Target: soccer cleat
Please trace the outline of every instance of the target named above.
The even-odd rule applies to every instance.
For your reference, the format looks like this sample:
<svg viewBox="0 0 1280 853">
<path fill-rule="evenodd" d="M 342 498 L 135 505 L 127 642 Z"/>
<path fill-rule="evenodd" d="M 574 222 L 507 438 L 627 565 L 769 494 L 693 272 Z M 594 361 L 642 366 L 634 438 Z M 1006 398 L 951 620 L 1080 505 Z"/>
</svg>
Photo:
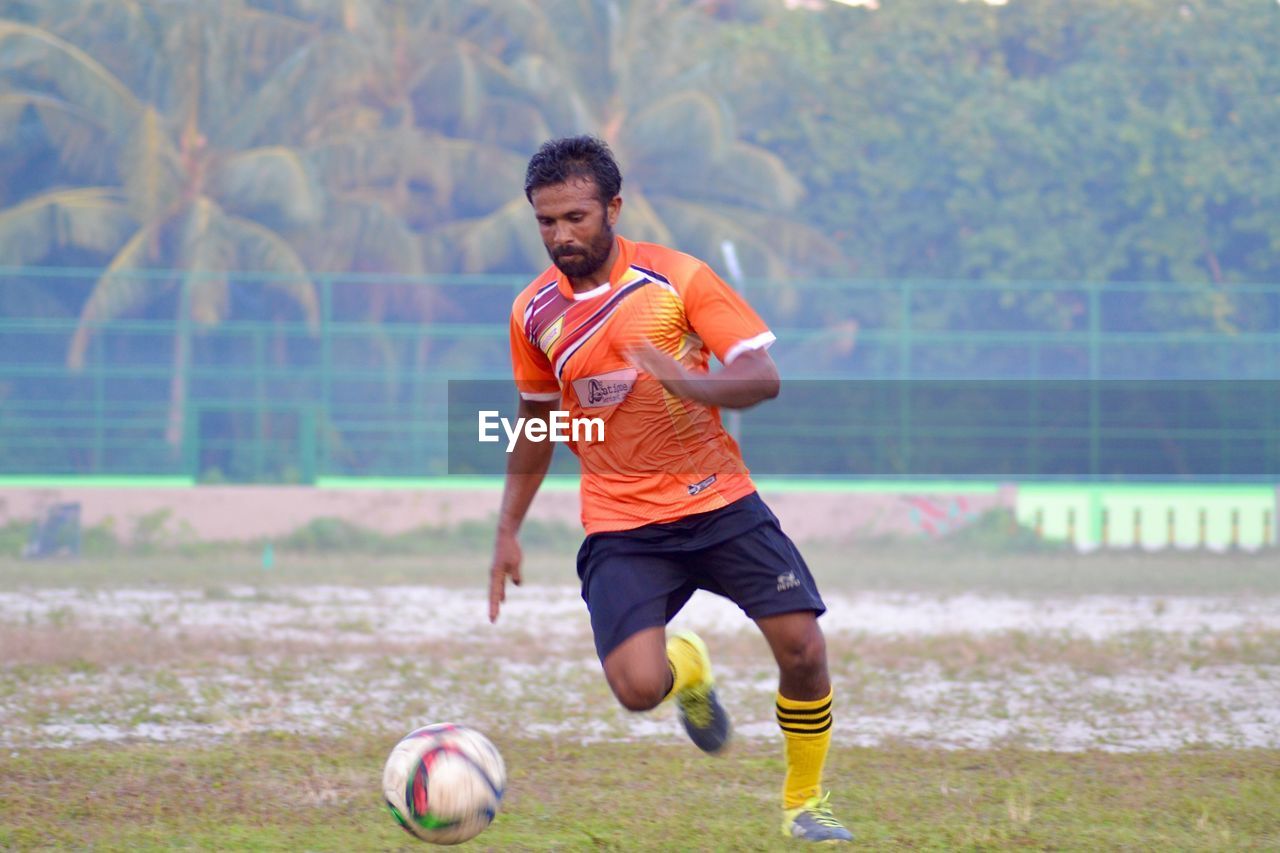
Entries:
<svg viewBox="0 0 1280 853">
<path fill-rule="evenodd" d="M 853 836 L 833 815 L 828 803 L 829 793 L 820 798 L 815 797 L 808 800 L 800 807 L 784 811 L 782 834 L 787 837 L 811 842 L 833 844 L 853 841 Z"/>
<path fill-rule="evenodd" d="M 731 726 L 729 715 L 717 698 L 708 650 L 701 638 L 691 631 L 683 631 L 672 636 L 668 643 L 687 643 L 701 660 L 703 676 L 700 681 L 681 690 L 675 697 L 680 721 L 694 744 L 706 753 L 717 753 L 724 749 L 730 738 Z"/>
</svg>

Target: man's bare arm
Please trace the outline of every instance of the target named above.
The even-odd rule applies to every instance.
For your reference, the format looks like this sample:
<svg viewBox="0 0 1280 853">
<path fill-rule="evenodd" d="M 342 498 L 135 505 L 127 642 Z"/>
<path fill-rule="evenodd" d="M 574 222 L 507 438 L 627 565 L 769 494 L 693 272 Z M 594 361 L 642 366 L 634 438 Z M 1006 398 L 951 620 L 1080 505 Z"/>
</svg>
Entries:
<svg viewBox="0 0 1280 853">
<path fill-rule="evenodd" d="M 517 534 L 521 525 L 550 465 L 555 445 L 551 442 L 531 442 L 522 431 L 508 457 L 507 468 L 491 567 L 489 619 L 496 622 L 501 605 L 505 600 L 505 587 L 508 576 L 516 586 L 522 582 L 521 568 L 522 556 Z M 518 410 L 518 418 L 547 421 L 551 412 L 560 401 L 530 401 L 521 399 Z"/>
</svg>

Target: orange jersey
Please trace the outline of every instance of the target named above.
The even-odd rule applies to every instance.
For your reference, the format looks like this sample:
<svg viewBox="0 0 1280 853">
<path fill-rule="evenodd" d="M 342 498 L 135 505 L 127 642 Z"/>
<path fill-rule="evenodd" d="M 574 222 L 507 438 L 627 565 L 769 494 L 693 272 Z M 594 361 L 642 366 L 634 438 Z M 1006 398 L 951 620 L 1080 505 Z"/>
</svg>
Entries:
<svg viewBox="0 0 1280 853">
<path fill-rule="evenodd" d="M 717 509 L 756 490 L 735 441 L 724 431 L 718 409 L 676 397 L 629 363 L 627 351 L 645 339 L 692 370 L 706 374 L 711 353 L 726 365 L 744 351 L 770 346 L 775 337 L 746 302 L 701 261 L 665 247 L 618 238 L 619 254 L 607 285 L 575 294 L 567 278 L 552 265 L 516 298 L 509 326 L 515 382 L 524 399 L 558 401 L 571 418 L 597 418 L 604 422 L 604 441 L 579 440 L 569 444 L 581 463 L 582 522 L 587 533 L 624 530 Z"/>
</svg>

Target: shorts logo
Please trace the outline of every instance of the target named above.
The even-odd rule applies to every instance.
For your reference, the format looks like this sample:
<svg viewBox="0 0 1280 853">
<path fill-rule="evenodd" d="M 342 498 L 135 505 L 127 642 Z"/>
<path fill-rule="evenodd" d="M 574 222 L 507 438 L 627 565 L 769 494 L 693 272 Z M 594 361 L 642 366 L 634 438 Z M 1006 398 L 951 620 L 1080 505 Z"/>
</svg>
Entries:
<svg viewBox="0 0 1280 853">
<path fill-rule="evenodd" d="M 777 591 L 781 592 L 800 587 L 801 583 L 793 570 L 777 577 Z"/>
<path fill-rule="evenodd" d="M 690 496 L 694 496 L 698 494 L 715 483 L 717 475 L 712 475 L 705 480 L 688 486 L 687 489 Z"/>
<path fill-rule="evenodd" d="M 582 379 L 575 380 L 573 384 L 579 403 L 584 409 L 611 406 L 621 403 L 629 393 L 633 386 L 637 376 L 637 370 L 629 368 Z"/>
</svg>

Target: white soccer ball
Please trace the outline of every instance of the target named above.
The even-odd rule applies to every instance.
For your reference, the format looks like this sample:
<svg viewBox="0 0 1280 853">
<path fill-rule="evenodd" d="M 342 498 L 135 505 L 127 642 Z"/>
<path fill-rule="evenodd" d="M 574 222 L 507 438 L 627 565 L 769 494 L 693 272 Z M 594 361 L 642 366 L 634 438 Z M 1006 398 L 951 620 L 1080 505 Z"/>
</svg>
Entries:
<svg viewBox="0 0 1280 853">
<path fill-rule="evenodd" d="M 386 801 L 394 817 L 408 832 L 425 841 L 440 844 L 457 844 L 473 838 L 492 822 L 501 802 L 506 782 L 505 765 L 499 752 L 485 736 L 470 728 L 450 723 L 440 723 L 419 728 L 408 734 L 393 748 L 384 767 L 383 788 Z"/>
</svg>

